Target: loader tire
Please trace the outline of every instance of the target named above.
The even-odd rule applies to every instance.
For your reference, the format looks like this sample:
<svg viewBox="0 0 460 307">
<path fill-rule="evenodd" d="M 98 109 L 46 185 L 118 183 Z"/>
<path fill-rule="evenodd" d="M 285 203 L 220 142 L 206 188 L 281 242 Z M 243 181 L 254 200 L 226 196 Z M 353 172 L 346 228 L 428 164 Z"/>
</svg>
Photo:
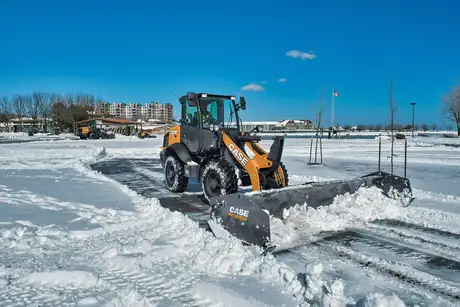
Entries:
<svg viewBox="0 0 460 307">
<path fill-rule="evenodd" d="M 281 161 L 279 164 L 279 165 L 281 168 L 282 169 L 285 181 L 285 185 L 283 187 L 282 184 L 279 180 L 276 179 L 280 178 L 277 176 L 278 172 L 278 170 L 275 171 L 270 177 L 271 179 L 275 181 L 278 186 L 277 188 L 287 187 L 289 184 L 289 177 L 288 172 L 285 166 Z M 265 190 L 269 190 L 273 188 L 269 184 L 265 184 L 263 188 Z"/>
<path fill-rule="evenodd" d="M 223 159 L 216 159 L 208 162 L 203 168 L 201 172 L 200 180 L 202 187 L 203 193 L 206 200 L 209 200 L 211 197 L 235 193 L 238 191 L 238 180 L 235 171 L 231 164 L 227 161 Z"/>
<path fill-rule="evenodd" d="M 285 181 L 285 186 L 288 186 L 289 180 L 289 175 L 287 170 L 284 164 L 282 163 L 284 162 L 280 162 L 279 166 L 281 167 L 284 175 Z"/>
<path fill-rule="evenodd" d="M 168 155 L 165 160 L 164 166 L 164 170 L 165 182 L 167 189 L 173 192 L 184 192 L 188 185 L 189 178 L 185 176 L 185 166 L 183 162 L 178 159 L 175 155 Z"/>
</svg>

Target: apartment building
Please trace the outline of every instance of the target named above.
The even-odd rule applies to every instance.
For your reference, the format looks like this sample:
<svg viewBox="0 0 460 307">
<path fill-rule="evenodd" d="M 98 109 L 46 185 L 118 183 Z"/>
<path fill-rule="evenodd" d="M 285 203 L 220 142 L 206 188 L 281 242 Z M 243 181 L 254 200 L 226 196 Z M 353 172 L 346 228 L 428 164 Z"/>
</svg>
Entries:
<svg viewBox="0 0 460 307">
<path fill-rule="evenodd" d="M 115 102 L 109 104 L 109 107 L 101 105 L 96 108 L 95 112 L 103 113 L 103 110 L 107 112 L 112 116 L 118 118 L 134 120 L 140 119 L 144 120 L 155 119 L 167 122 L 171 122 L 173 118 L 173 108 L 172 104 L 166 104 L 155 102 L 145 104 L 135 103 L 121 103 Z"/>
<path fill-rule="evenodd" d="M 173 117 L 173 108 L 172 104 L 165 104 L 154 102 L 152 103 L 148 103 L 142 106 L 141 105 L 140 111 L 139 113 L 142 118 L 149 119 L 156 119 L 168 122 L 172 121 Z"/>
</svg>

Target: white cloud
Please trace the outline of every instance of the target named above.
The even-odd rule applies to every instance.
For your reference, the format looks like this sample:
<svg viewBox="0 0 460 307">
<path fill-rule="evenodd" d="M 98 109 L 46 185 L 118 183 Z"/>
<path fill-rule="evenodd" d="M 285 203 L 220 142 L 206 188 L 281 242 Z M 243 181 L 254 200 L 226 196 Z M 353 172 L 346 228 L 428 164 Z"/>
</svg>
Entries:
<svg viewBox="0 0 460 307">
<path fill-rule="evenodd" d="M 278 79 L 278 82 L 285 82 L 288 80 L 285 78 L 282 78 Z"/>
<path fill-rule="evenodd" d="M 260 85 L 253 83 L 250 84 L 242 87 L 243 92 L 244 91 L 253 91 L 257 92 L 260 91 L 264 91 L 264 88 Z"/>
<path fill-rule="evenodd" d="M 295 58 L 299 58 L 303 60 L 308 59 L 312 60 L 312 59 L 316 58 L 316 56 L 312 51 L 308 52 L 302 52 L 298 50 L 291 50 L 286 53 L 286 56 Z"/>
</svg>

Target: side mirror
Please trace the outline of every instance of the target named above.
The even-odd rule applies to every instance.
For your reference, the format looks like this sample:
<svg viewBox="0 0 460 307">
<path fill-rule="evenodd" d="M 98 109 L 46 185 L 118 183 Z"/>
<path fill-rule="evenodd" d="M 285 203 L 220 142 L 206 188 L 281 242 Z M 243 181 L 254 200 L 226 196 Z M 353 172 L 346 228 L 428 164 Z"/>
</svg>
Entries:
<svg viewBox="0 0 460 307">
<path fill-rule="evenodd" d="M 244 97 L 240 97 L 239 102 L 239 108 L 243 109 L 241 110 L 246 110 L 246 102 Z"/>
<path fill-rule="evenodd" d="M 197 106 L 197 98 L 195 93 L 191 92 L 190 91 L 187 95 L 188 97 L 188 101 L 189 99 L 188 103 L 190 107 L 194 107 Z"/>
</svg>

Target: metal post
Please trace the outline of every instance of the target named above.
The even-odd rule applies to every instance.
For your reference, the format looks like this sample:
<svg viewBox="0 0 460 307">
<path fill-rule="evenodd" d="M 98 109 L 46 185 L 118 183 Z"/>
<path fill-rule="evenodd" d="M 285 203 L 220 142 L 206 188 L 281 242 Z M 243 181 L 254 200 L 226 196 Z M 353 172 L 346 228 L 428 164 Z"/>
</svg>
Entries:
<svg viewBox="0 0 460 307">
<path fill-rule="evenodd" d="M 322 139 L 323 133 L 321 130 L 320 140 L 319 138 L 320 142 L 320 151 L 321 165 L 323 164 L 323 160 L 322 149 Z"/>
<path fill-rule="evenodd" d="M 318 144 L 318 130 L 315 137 L 315 164 L 317 164 L 317 160 Z"/>
<path fill-rule="evenodd" d="M 415 102 L 413 102 L 411 103 L 412 107 L 412 138 L 414 138 L 414 128 L 415 130 L 414 123 L 414 115 L 415 111 L 414 113 Z"/>
<path fill-rule="evenodd" d="M 378 170 L 380 173 L 381 167 L 381 137 L 379 137 L 379 148 L 378 163 Z"/>
<path fill-rule="evenodd" d="M 333 87 L 332 92 L 332 102 L 331 119 L 331 138 L 334 138 L 334 102 L 335 92 Z"/>
<path fill-rule="evenodd" d="M 404 165 L 404 178 L 407 178 L 406 174 L 407 164 L 407 139 L 405 139 L 405 150 Z"/>
<path fill-rule="evenodd" d="M 311 138 L 310 151 L 309 164 L 311 164 L 311 158 L 312 152 L 313 138 Z"/>
</svg>

